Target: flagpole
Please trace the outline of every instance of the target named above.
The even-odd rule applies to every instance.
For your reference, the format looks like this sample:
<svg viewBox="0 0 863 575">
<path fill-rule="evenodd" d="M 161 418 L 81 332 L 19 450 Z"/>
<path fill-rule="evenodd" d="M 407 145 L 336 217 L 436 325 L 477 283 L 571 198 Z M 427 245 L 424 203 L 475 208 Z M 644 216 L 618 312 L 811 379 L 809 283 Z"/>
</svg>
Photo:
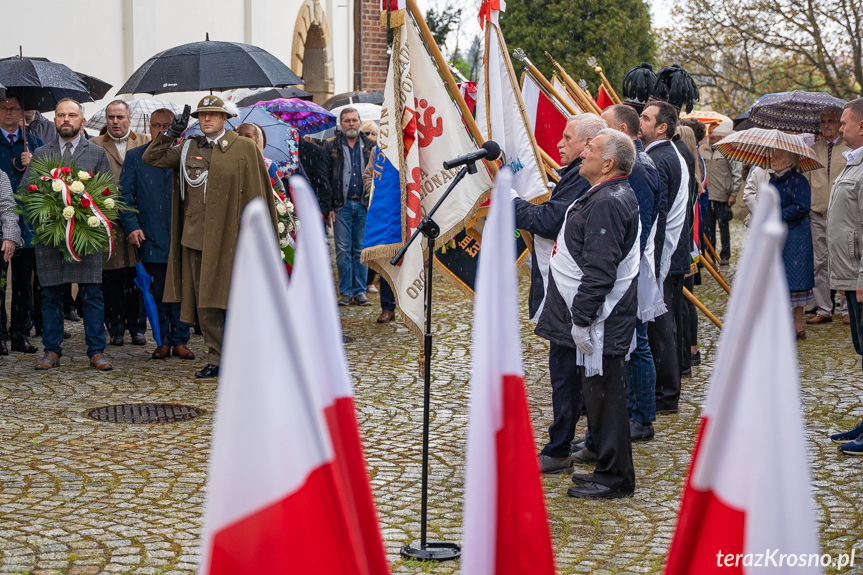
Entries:
<svg viewBox="0 0 863 575">
<path fill-rule="evenodd" d="M 721 330 L 723 326 L 722 322 L 699 300 L 685 287 L 683 289 L 683 295 L 699 309 L 709 319 Z"/>
<path fill-rule="evenodd" d="M 701 262 L 702 264 L 714 278 L 725 291 L 730 296 L 730 287 L 714 267 L 713 262 L 709 256 L 704 252 L 701 256 Z"/>
<path fill-rule="evenodd" d="M 529 73 L 543 90 L 552 95 L 566 110 L 572 116 L 577 115 L 581 110 L 576 111 L 557 91 L 539 70 L 535 66 L 520 47 L 513 51 L 512 56 L 523 63 Z"/>
<path fill-rule="evenodd" d="M 600 77 L 602 83 L 609 95 L 616 104 L 620 104 L 623 103 L 604 74 L 603 70 L 597 63 L 596 57 L 590 57 L 587 62 Z"/>
<path fill-rule="evenodd" d="M 552 63 L 555 69 L 560 75 L 566 87 L 571 91 L 573 96 L 580 102 L 586 111 L 601 114 L 601 111 L 593 101 L 569 75 L 563 67 L 551 56 L 549 52 L 545 51 L 544 54 Z"/>
</svg>

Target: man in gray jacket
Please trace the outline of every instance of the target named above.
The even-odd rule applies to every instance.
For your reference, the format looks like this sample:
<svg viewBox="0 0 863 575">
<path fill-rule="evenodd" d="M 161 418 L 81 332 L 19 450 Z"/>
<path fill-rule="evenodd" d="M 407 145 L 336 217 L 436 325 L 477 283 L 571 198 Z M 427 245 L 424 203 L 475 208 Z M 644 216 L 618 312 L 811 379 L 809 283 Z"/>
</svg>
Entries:
<svg viewBox="0 0 863 575">
<path fill-rule="evenodd" d="M 847 164 L 833 184 L 828 206 L 827 231 L 830 288 L 845 292 L 850 318 L 850 325 L 853 344 L 857 354 L 863 356 L 863 259 L 863 160 L 863 97 L 847 102 L 843 110 L 840 123 L 840 133 L 849 149 L 844 153 Z M 843 443 L 839 449 L 847 454 L 863 455 L 863 420 L 850 431 L 832 435 L 831 440 Z"/>
</svg>

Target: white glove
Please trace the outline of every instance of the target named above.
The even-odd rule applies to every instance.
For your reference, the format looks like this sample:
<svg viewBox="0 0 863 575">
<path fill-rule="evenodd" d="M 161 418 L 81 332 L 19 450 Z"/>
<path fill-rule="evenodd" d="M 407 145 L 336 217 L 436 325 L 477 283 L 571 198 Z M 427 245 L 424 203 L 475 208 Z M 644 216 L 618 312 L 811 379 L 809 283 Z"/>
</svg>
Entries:
<svg viewBox="0 0 863 575">
<path fill-rule="evenodd" d="M 515 199 L 520 197 L 518 193 L 515 189 L 511 188 L 510 187 L 509 196 L 510 194 L 510 199 L 511 201 Z"/>
<path fill-rule="evenodd" d="M 574 342 L 579 350 L 581 350 L 584 355 L 590 355 L 595 351 L 590 341 L 590 334 L 589 327 L 582 327 L 574 324 L 571 329 L 571 334 Z"/>
</svg>

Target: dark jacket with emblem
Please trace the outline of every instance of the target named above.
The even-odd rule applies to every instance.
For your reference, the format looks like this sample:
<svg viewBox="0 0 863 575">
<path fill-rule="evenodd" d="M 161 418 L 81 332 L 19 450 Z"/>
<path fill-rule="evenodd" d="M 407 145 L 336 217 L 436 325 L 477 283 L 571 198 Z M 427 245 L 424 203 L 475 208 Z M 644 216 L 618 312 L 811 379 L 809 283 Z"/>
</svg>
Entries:
<svg viewBox="0 0 863 575">
<path fill-rule="evenodd" d="M 334 210 L 344 206 L 346 199 L 343 177 L 344 167 L 344 155 L 343 146 L 347 144 L 343 133 L 338 132 L 335 138 L 323 145 L 329 159 L 331 200 L 330 210 Z M 362 165 L 360 169 L 361 175 L 376 147 L 375 143 L 370 140 L 366 135 L 360 132 L 358 138 L 362 154 Z"/>
<path fill-rule="evenodd" d="M 572 303 L 564 301 L 555 281 L 554 272 L 550 270 L 546 301 L 534 333 L 559 345 L 576 348 L 571 333 L 571 325 L 587 326 L 598 317 L 606 298 L 614 286 L 619 265 L 639 239 L 638 202 L 625 176 L 602 183 L 586 193 L 567 210 L 567 218 L 555 245 L 555 250 L 567 249 L 584 275 Z M 637 276 L 606 320 L 602 355 L 626 355 L 629 351 L 635 328 L 637 308 Z"/>
<path fill-rule="evenodd" d="M 38 276 L 41 286 L 51 286 L 69 283 L 102 283 L 102 253 L 97 253 L 84 256 L 80 262 L 64 261 L 62 248 L 37 245 L 35 251 Z M 79 142 L 69 162 L 79 169 L 95 173 L 112 173 L 110 163 L 105 150 L 90 143 L 84 136 L 82 132 Z M 58 139 L 37 149 L 33 153 L 34 158 L 53 155 L 62 157 L 62 150 Z M 22 184 L 26 182 L 31 175 L 29 166 L 22 179 Z"/>
<path fill-rule="evenodd" d="M 520 198 L 513 199 L 517 229 L 554 241 L 557 237 L 564 220 L 567 208 L 590 188 L 590 184 L 580 175 L 581 158 L 580 158 L 560 170 L 560 180 L 552 191 L 548 200 L 542 204 L 533 204 Z M 532 246 L 531 281 L 529 295 L 529 316 L 534 317 L 545 295 L 545 287 L 535 251 Z"/>
<path fill-rule="evenodd" d="M 139 251 L 141 261 L 153 263 L 164 263 L 168 262 L 171 235 L 173 176 L 173 170 L 156 168 L 145 164 L 142 158 L 147 146 L 141 146 L 127 152 L 120 178 L 120 186 L 123 201 L 128 205 L 137 209 L 138 213 L 124 211 L 120 213 L 120 221 L 127 234 L 141 229 L 146 237 Z"/>
<path fill-rule="evenodd" d="M 255 198 L 262 198 L 266 203 L 273 222 L 273 241 L 277 242 L 276 226 L 277 220 L 273 195 L 265 162 L 255 143 L 229 130 L 213 146 L 209 170 L 204 217 L 203 242 L 199 296 L 197 300 L 197 307 L 227 309 L 229 289 L 242 211 L 248 202 Z M 190 277 L 184 276 L 183 253 L 189 250 L 181 245 L 184 222 L 184 208 L 180 196 L 180 146 L 174 146 L 174 139 L 161 133 L 147 148 L 143 155 L 143 161 L 152 167 L 175 169 L 170 246 L 166 284 L 163 301 L 167 303 L 181 302 L 181 320 L 187 323 L 194 323 L 196 316 L 194 288 Z M 194 141 L 189 150 L 196 149 Z"/>
<path fill-rule="evenodd" d="M 679 190 L 682 177 L 680 162 L 673 143 L 669 140 L 664 140 L 645 151 L 654 164 L 659 174 L 661 186 L 661 196 L 658 213 L 657 230 L 654 241 L 655 251 L 654 255 L 656 270 L 660 270 L 660 264 L 665 237 L 667 214 L 674 201 Z M 683 238 L 687 228 L 685 222 L 680 237 Z"/>
<path fill-rule="evenodd" d="M 0 137 L 0 170 L 4 171 L 9 178 L 13 193 L 17 193 L 22 181 L 23 171 L 18 171 L 13 164 L 13 158 L 16 164 L 20 166 L 20 157 L 24 149 L 24 142 L 20 137 L 20 128 L 17 132 L 18 136 L 14 145 L 10 144 L 8 140 Z M 26 224 L 23 214 L 18 216 L 19 222 L 19 227 L 24 248 L 32 248 L 33 229 Z M 40 138 L 28 132 L 26 136 L 27 145 L 31 153 L 45 144 Z"/>
</svg>

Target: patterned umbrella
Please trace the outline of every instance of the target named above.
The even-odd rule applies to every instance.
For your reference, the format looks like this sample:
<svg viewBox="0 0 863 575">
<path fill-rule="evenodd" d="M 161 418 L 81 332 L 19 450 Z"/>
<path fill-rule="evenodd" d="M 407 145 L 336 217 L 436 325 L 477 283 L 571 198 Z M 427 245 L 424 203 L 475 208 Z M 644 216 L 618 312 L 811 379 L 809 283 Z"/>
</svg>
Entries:
<svg viewBox="0 0 863 575">
<path fill-rule="evenodd" d="M 131 131 L 148 134 L 150 117 L 154 111 L 163 108 L 171 110 L 175 114 L 180 114 L 184 108 L 180 105 L 170 101 L 157 100 L 146 98 L 142 98 L 128 102 L 131 109 Z M 95 130 L 101 130 L 106 124 L 106 109 L 103 108 L 97 112 L 86 122 L 85 127 Z"/>
<path fill-rule="evenodd" d="M 827 93 L 817 92 L 793 91 L 767 95 L 758 101 L 751 107 L 748 121 L 750 126 L 805 133 L 817 133 L 820 129 L 820 115 L 825 108 L 832 107 L 842 108 L 846 102 Z"/>
<path fill-rule="evenodd" d="M 800 166 L 799 171 L 803 172 L 823 167 L 814 151 L 809 148 L 800 136 L 785 133 L 778 130 L 755 128 L 751 128 L 746 130 L 732 133 L 721 140 L 716 144 L 716 148 L 729 159 L 764 168 L 769 168 L 774 149 L 780 149 L 797 154 L 800 158 Z"/>
<path fill-rule="evenodd" d="M 729 117 L 720 113 L 710 110 L 694 110 L 690 113 L 681 114 L 681 119 L 695 119 L 707 125 L 718 124 L 722 123 L 724 121 L 732 121 Z"/>
<path fill-rule="evenodd" d="M 298 130 L 302 135 L 320 132 L 336 125 L 336 118 L 333 114 L 314 102 L 303 100 L 297 98 L 285 99 L 278 99 L 258 102 L 253 106 L 262 108 Z"/>
</svg>

